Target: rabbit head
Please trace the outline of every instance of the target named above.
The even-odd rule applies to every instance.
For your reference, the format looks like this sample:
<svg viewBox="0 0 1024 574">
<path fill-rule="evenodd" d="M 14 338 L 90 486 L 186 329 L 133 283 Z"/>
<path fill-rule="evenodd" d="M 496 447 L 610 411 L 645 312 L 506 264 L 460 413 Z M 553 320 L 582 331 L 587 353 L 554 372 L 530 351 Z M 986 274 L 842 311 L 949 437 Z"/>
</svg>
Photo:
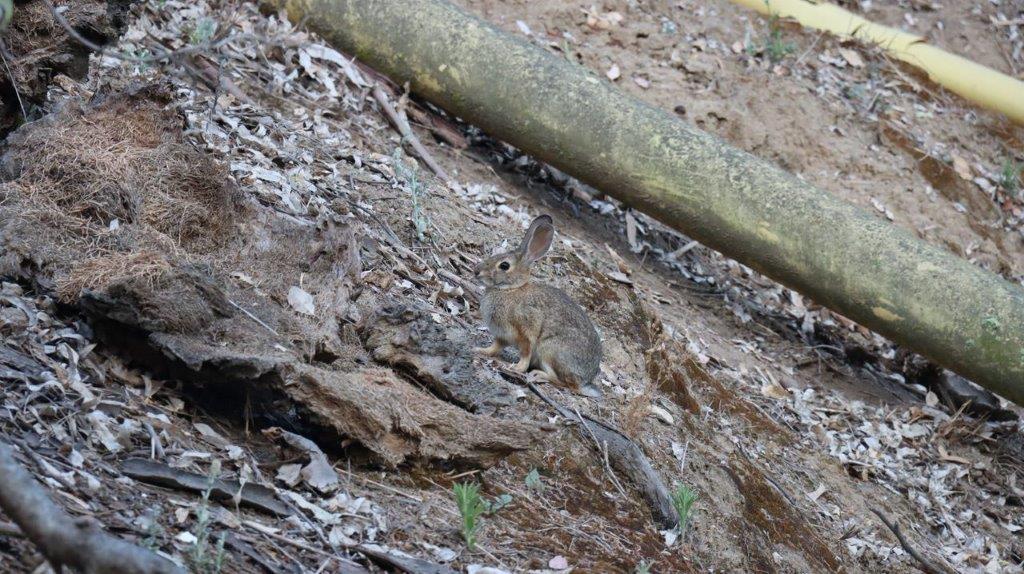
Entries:
<svg viewBox="0 0 1024 574">
<path fill-rule="evenodd" d="M 508 252 L 497 254 L 485 259 L 478 264 L 475 270 L 476 277 L 486 288 L 509 289 L 520 287 L 529 282 L 532 265 L 548 251 L 553 241 L 554 231 L 552 218 L 547 215 L 541 215 L 534 219 L 517 249 Z"/>
</svg>

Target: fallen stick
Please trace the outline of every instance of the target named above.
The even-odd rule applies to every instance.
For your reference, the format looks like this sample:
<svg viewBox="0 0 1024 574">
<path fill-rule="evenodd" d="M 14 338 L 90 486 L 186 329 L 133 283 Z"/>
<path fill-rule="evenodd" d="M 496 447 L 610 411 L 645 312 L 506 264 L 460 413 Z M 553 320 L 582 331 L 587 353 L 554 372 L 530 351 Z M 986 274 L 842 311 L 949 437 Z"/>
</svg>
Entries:
<svg viewBox="0 0 1024 574">
<path fill-rule="evenodd" d="M 937 566 L 926 559 L 909 543 L 903 534 L 897 522 L 891 520 L 880 511 L 874 508 L 869 508 L 896 537 L 904 550 L 919 563 L 920 569 L 927 574 L 955 574 L 953 570 L 943 565 Z"/>
<path fill-rule="evenodd" d="M 210 481 L 209 477 L 176 469 L 164 464 L 144 459 L 135 458 L 124 461 L 121 470 L 126 476 L 153 485 L 194 492 L 203 492 L 209 489 L 211 499 L 219 501 L 232 501 L 237 493 L 240 497 L 239 504 L 279 516 L 285 516 L 293 514 L 287 505 L 277 499 L 273 491 L 265 486 L 254 483 L 246 483 L 243 487 L 239 482 L 218 479 Z"/>
<path fill-rule="evenodd" d="M 675 528 L 678 524 L 679 518 L 672 504 L 670 495 L 662 480 L 638 445 L 613 427 L 590 416 L 572 412 L 548 397 L 533 383 L 529 381 L 520 373 L 504 368 L 499 369 L 503 374 L 525 383 L 530 390 L 565 419 L 577 421 L 582 430 L 580 434 L 596 443 L 598 453 L 607 456 L 612 466 L 627 477 L 640 490 L 648 504 L 656 523 L 663 528 Z"/>
<path fill-rule="evenodd" d="M 0 536 L 5 536 L 19 538 L 24 538 L 24 534 L 21 530 L 16 524 L 4 522 L 0 522 Z"/>
<path fill-rule="evenodd" d="M 374 85 L 372 92 L 374 98 L 381 107 L 386 116 L 402 137 L 408 141 L 416 153 L 432 172 L 452 188 L 458 190 L 460 185 L 451 178 L 444 168 L 440 166 L 414 133 L 406 118 L 395 109 L 390 102 L 379 82 Z"/>
<path fill-rule="evenodd" d="M 379 564 L 393 567 L 402 572 L 413 574 L 456 574 L 456 571 L 448 567 L 410 556 L 403 556 L 390 553 L 375 545 L 360 544 L 352 547 L 352 548 Z"/>
<path fill-rule="evenodd" d="M 14 522 L 25 536 L 37 546 L 55 572 L 61 572 L 64 566 L 86 574 L 184 574 L 184 570 L 172 562 L 146 549 L 133 545 L 107 533 L 94 521 L 87 519 L 73 519 L 51 500 L 42 486 L 15 459 L 13 449 L 5 443 L 0 443 L 0 507 Z"/>
</svg>

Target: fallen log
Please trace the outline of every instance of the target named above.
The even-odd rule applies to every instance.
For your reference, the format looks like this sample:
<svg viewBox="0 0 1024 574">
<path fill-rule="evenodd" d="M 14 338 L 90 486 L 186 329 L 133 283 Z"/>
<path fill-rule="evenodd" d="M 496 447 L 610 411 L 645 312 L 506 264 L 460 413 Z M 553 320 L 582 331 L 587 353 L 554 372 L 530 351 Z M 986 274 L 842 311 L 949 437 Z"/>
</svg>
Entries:
<svg viewBox="0 0 1024 574">
<path fill-rule="evenodd" d="M 129 543 L 105 532 L 93 521 L 85 519 L 74 519 L 53 503 L 41 485 L 15 460 L 13 449 L 0 441 L 0 509 L 16 523 L 25 536 L 35 544 L 56 572 L 61 572 L 63 566 L 88 574 L 184 574 L 184 570 L 169 560 L 161 557 L 149 550 Z"/>
<path fill-rule="evenodd" d="M 780 282 L 1017 403 L 1024 404 L 1024 290 L 853 205 L 836 198 L 774 166 L 620 92 L 588 70 L 514 38 L 443 0 L 262 0 L 265 7 L 285 10 L 291 21 L 304 23 L 332 44 L 380 70 L 436 105 Z"/>
</svg>

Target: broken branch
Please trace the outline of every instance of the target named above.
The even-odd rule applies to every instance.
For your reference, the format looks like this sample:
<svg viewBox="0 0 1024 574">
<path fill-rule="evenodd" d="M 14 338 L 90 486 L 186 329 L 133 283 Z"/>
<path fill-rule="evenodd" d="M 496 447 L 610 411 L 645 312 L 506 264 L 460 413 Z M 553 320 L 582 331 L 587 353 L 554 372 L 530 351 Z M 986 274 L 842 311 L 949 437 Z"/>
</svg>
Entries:
<svg viewBox="0 0 1024 574">
<path fill-rule="evenodd" d="M 903 534 L 897 522 L 892 521 L 879 510 L 874 508 L 869 508 L 896 537 L 899 542 L 905 551 L 917 561 L 921 570 L 927 574 L 954 574 L 954 571 L 943 565 L 937 566 L 922 556 L 907 540 Z"/>
<path fill-rule="evenodd" d="M 386 116 L 403 138 L 409 142 L 415 152 L 433 173 L 451 187 L 458 190 L 459 186 L 437 162 L 415 134 L 404 115 L 399 113 L 390 102 L 379 81 L 374 87 L 372 92 L 375 100 L 380 105 Z"/>
<path fill-rule="evenodd" d="M 148 550 L 126 542 L 103 531 L 95 522 L 85 519 L 73 519 L 51 500 L 41 485 L 16 461 L 13 449 L 5 443 L 0 443 L 0 508 L 38 548 L 57 573 L 64 566 L 89 574 L 147 573 L 152 574 L 185 574 L 178 565 Z"/>
<path fill-rule="evenodd" d="M 674 510 L 668 490 L 644 453 L 633 441 L 609 425 L 590 416 L 572 412 L 548 397 L 533 383 L 526 380 L 520 373 L 501 368 L 502 373 L 525 383 L 530 390 L 565 419 L 578 421 L 585 433 L 580 432 L 595 442 L 599 453 L 607 456 L 612 466 L 627 476 L 641 492 L 646 500 L 656 522 L 664 528 L 673 528 L 678 524 L 679 518 Z"/>
</svg>

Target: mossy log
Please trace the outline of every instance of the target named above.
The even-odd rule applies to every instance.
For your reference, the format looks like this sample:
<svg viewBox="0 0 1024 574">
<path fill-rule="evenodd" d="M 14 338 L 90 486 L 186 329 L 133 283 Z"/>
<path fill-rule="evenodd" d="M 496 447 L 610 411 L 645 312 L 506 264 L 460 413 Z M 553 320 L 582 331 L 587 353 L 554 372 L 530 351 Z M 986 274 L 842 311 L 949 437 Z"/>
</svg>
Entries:
<svg viewBox="0 0 1024 574">
<path fill-rule="evenodd" d="M 666 113 L 621 92 L 590 71 L 515 38 L 443 0 L 263 0 L 271 8 L 285 9 L 290 20 L 303 23 L 334 45 L 402 83 L 409 82 L 415 93 L 502 139 L 782 283 L 1014 401 L 1024 405 L 1024 289 L 911 235 L 905 230 L 825 192 Z"/>
</svg>

